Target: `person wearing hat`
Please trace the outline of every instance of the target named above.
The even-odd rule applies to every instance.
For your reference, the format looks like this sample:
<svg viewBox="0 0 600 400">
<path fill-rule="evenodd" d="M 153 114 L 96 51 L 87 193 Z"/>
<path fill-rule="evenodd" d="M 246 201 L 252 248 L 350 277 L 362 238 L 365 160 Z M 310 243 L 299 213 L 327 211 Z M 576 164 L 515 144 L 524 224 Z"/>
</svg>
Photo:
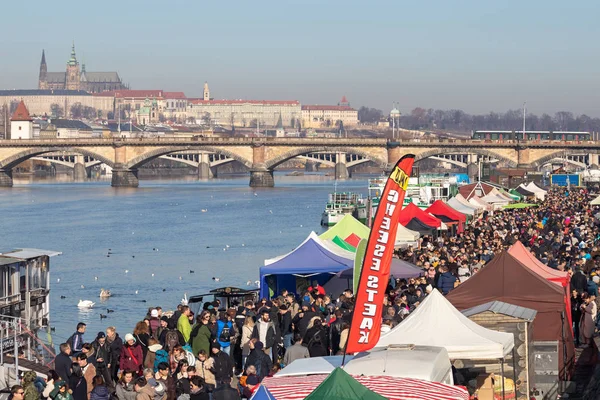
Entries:
<svg viewBox="0 0 600 400">
<path fill-rule="evenodd" d="M 158 339 L 158 330 L 161 324 L 161 320 L 159 318 L 159 314 L 157 309 L 152 309 L 150 312 L 149 326 L 150 330 L 150 334 L 156 339 Z"/>
<path fill-rule="evenodd" d="M 51 393 L 50 392 L 49 398 L 56 400 L 73 400 L 72 396 L 67 389 L 66 383 L 64 381 L 60 380 L 58 381 L 57 381 L 54 388 Z"/>
<path fill-rule="evenodd" d="M 231 381 L 233 375 L 233 371 L 235 366 L 232 359 L 229 355 L 222 351 L 221 352 L 221 347 L 218 342 L 211 343 L 211 351 L 213 360 L 213 364 L 211 372 L 214 374 L 215 378 L 216 386 L 219 387 L 223 385 L 228 385 Z"/>
<path fill-rule="evenodd" d="M 122 348 L 120 359 L 120 370 L 130 370 L 135 372 L 140 376 L 143 369 L 143 352 L 141 347 L 136 341 L 135 337 L 131 333 L 125 334 L 125 342 Z"/>
<path fill-rule="evenodd" d="M 106 385 L 111 389 L 115 386 L 114 385 L 110 371 L 111 366 L 110 362 L 112 357 L 110 345 L 107 342 L 105 333 L 101 331 L 97 334 L 96 338 L 92 344 L 95 349 L 96 355 L 96 365 L 97 373 L 103 377 Z"/>
<path fill-rule="evenodd" d="M 273 365 L 271 358 L 264 351 L 264 345 L 261 341 L 257 341 L 254 339 L 249 342 L 250 348 L 250 353 L 246 361 L 247 366 L 253 365 L 256 369 L 256 374 L 259 378 L 261 380 L 268 375 Z"/>
</svg>

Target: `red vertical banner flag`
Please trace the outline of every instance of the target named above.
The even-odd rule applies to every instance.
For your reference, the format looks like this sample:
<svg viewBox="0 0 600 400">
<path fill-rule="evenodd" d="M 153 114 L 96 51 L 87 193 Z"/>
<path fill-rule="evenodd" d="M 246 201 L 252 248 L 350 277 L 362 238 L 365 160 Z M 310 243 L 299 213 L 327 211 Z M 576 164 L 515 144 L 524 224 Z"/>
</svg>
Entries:
<svg viewBox="0 0 600 400">
<path fill-rule="evenodd" d="M 376 345 L 380 337 L 382 317 L 383 300 L 389 279 L 391 261 L 393 254 L 398 222 L 398 215 L 401 211 L 414 161 L 414 155 L 409 154 L 402 157 L 396 164 L 387 180 L 372 226 L 367 245 L 357 291 L 354 311 L 346 346 L 346 353 L 353 353 L 370 350 Z"/>
</svg>

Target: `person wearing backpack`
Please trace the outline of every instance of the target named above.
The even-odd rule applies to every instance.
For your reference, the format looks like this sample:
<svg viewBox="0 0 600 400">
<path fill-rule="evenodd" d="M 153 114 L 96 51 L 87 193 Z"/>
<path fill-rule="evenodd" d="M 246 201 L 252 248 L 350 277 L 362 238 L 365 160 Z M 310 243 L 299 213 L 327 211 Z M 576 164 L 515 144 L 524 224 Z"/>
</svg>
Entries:
<svg viewBox="0 0 600 400">
<path fill-rule="evenodd" d="M 220 318 L 217 322 L 216 327 L 216 338 L 221 347 L 221 351 L 230 356 L 231 339 L 235 334 L 235 330 L 229 316 L 226 312 L 220 312 Z"/>
</svg>

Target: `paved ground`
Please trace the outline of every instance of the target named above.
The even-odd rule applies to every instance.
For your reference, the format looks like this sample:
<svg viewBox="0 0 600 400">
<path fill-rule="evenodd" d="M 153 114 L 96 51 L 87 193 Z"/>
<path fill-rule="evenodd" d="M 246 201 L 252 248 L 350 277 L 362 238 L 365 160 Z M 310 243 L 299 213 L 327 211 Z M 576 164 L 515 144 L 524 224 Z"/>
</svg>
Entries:
<svg viewBox="0 0 600 400">
<path fill-rule="evenodd" d="M 571 393 L 569 399 L 580 400 L 596 400 L 600 399 L 600 359 L 598 350 L 600 347 L 600 337 L 595 337 L 595 347 L 586 349 L 576 349 L 576 365 L 574 377 L 577 387 L 576 393 Z"/>
</svg>

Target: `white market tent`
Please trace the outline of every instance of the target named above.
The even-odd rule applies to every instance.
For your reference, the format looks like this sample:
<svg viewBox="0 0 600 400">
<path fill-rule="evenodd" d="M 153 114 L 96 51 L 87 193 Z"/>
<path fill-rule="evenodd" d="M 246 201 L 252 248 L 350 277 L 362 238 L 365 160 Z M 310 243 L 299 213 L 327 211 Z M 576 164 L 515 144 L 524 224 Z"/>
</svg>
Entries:
<svg viewBox="0 0 600 400">
<path fill-rule="evenodd" d="M 472 203 L 467 200 L 462 194 L 458 193 L 456 193 L 458 194 L 452 198 L 461 203 L 462 204 L 475 210 L 475 215 L 482 212 L 486 208 L 482 205 L 476 202 Z M 477 196 L 473 196 L 474 198 Z"/>
<path fill-rule="evenodd" d="M 514 347 L 514 334 L 494 331 L 483 327 L 470 320 L 459 311 L 437 290 L 433 290 L 412 314 L 396 327 L 386 334 L 381 336 L 376 348 L 405 344 L 437 346 L 446 348 L 450 359 L 490 360 L 495 359 L 503 359 Z"/>
<path fill-rule="evenodd" d="M 531 192 L 534 193 L 535 197 L 538 199 L 543 201 L 547 192 L 538 186 L 533 182 L 531 182 L 526 186 L 525 187 L 523 183 L 519 186 L 522 187 Z"/>
<path fill-rule="evenodd" d="M 410 246 L 416 247 L 418 244 L 418 240 L 420 236 L 420 233 L 412 230 L 403 226 L 402 224 L 398 224 L 395 242 L 395 248 L 399 248 Z"/>
<path fill-rule="evenodd" d="M 342 366 L 343 356 L 326 356 L 322 357 L 317 357 L 297 359 L 282 369 L 273 376 L 277 377 L 302 376 L 318 374 L 329 374 L 336 368 Z M 353 359 L 353 355 L 346 355 L 346 362 Z"/>
<path fill-rule="evenodd" d="M 489 203 L 493 205 L 494 209 L 499 209 L 503 207 L 504 206 L 509 204 L 511 200 L 509 200 L 505 197 L 501 195 L 499 191 L 496 190 L 498 189 L 494 189 L 491 191 L 486 195 L 481 198 L 481 200 L 482 200 Z"/>
<path fill-rule="evenodd" d="M 446 349 L 441 347 L 427 346 L 410 346 L 391 346 L 383 350 L 374 350 L 357 354 L 344 368 L 347 373 L 354 375 L 399 377 L 419 379 L 433 382 L 437 382 L 454 385 L 450 360 Z"/>
<path fill-rule="evenodd" d="M 464 204 L 459 201 L 454 197 L 447 201 L 447 204 L 454 209 L 462 213 L 470 216 L 474 216 L 476 212 L 476 208 L 472 206 L 468 206 Z"/>
<path fill-rule="evenodd" d="M 591 202 L 590 200 L 590 205 L 600 205 L 600 195 L 594 199 Z"/>
<path fill-rule="evenodd" d="M 482 207 L 482 211 L 483 210 L 491 211 L 493 209 L 493 205 L 489 204 L 491 203 L 486 202 L 479 197 L 475 196 L 473 196 L 467 201 L 471 204 L 475 206 Z"/>
</svg>

